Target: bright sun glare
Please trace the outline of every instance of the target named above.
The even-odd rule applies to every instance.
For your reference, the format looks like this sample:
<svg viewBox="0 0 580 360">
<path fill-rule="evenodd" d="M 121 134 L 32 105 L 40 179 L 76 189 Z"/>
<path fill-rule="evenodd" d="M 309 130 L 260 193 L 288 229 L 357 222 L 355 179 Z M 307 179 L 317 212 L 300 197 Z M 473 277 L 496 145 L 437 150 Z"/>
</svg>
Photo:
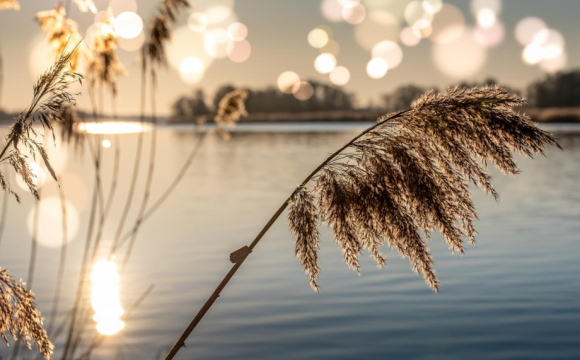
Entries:
<svg viewBox="0 0 580 360">
<path fill-rule="evenodd" d="M 94 318 L 98 332 L 104 335 L 114 335 L 124 328 L 124 323 L 120 318 L 124 312 L 119 297 L 119 284 L 120 278 L 118 274 L 116 264 L 112 261 L 100 261 L 95 264 L 91 273 L 92 291 L 91 301 L 93 309 L 95 313 Z"/>
</svg>

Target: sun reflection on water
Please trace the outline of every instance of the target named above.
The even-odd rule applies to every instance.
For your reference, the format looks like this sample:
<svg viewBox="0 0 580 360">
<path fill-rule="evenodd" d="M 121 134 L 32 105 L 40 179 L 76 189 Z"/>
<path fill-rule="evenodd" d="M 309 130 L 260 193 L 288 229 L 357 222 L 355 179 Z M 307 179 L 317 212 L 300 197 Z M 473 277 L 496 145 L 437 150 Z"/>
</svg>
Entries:
<svg viewBox="0 0 580 360">
<path fill-rule="evenodd" d="M 146 132 L 150 129 L 150 125 L 145 123 L 129 121 L 104 121 L 100 122 L 83 122 L 78 124 L 78 131 L 91 134 L 128 134 Z"/>
<path fill-rule="evenodd" d="M 124 312 L 119 297 L 119 284 L 120 278 L 118 274 L 116 264 L 112 261 L 100 261 L 95 264 L 91 274 L 92 290 L 91 303 L 95 313 L 94 318 L 98 332 L 104 335 L 114 335 L 124 328 L 124 322 L 120 319 Z"/>
</svg>

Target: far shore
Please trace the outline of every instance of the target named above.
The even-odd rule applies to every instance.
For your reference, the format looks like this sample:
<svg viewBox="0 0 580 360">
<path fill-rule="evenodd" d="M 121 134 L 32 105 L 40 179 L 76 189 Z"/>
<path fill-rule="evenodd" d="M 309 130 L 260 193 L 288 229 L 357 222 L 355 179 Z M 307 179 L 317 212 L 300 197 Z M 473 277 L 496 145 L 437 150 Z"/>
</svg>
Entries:
<svg viewBox="0 0 580 360">
<path fill-rule="evenodd" d="M 345 110 L 343 111 L 326 111 L 310 112 L 288 113 L 252 113 L 248 116 L 240 120 L 244 123 L 288 123 L 327 122 L 331 123 L 342 122 L 373 122 L 386 113 L 384 110 Z M 572 107 L 568 108 L 522 108 L 520 111 L 530 116 L 533 121 L 540 123 L 580 123 L 580 107 Z M 166 117 L 165 124 L 188 124 L 200 121 L 207 120 L 211 121 L 212 115 L 196 117 L 172 116 Z M 17 114 L 0 113 L 0 124 L 9 124 L 13 122 Z M 125 121 L 139 121 L 138 116 L 123 116 L 118 119 Z M 82 116 L 89 120 L 89 116 Z"/>
</svg>

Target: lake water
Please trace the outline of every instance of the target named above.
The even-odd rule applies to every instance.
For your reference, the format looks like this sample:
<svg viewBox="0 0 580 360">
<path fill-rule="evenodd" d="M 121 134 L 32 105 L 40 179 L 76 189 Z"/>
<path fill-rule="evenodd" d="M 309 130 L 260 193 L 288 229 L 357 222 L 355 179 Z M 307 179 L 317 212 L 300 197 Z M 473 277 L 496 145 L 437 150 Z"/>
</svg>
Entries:
<svg viewBox="0 0 580 360">
<path fill-rule="evenodd" d="M 565 151 L 547 149 L 547 158 L 517 159 L 523 173 L 515 179 L 494 172 L 495 186 L 502 196 L 500 204 L 476 190 L 474 198 L 479 215 L 477 248 L 468 248 L 465 256 L 452 255 L 438 236 L 430 244 L 441 284 L 441 293 L 435 295 L 396 253 L 385 250 L 389 260 L 385 268 L 379 271 L 367 255 L 363 256 L 361 277 L 347 269 L 328 229 L 322 231 L 320 294 L 313 293 L 297 259 L 293 258 L 294 244 L 283 215 L 270 230 L 190 337 L 178 359 L 580 359 L 580 126 L 555 125 L 547 128 L 557 134 Z M 241 125 L 228 143 L 210 134 L 180 186 L 155 215 L 142 226 L 131 261 L 121 280 L 121 301 L 126 309 L 153 283 L 154 290 L 126 322 L 126 327 L 118 335 L 108 338 L 96 352 L 93 359 L 155 359 L 157 354 L 172 345 L 230 267 L 229 253 L 249 243 L 290 193 L 325 157 L 355 135 L 362 125 Z M 55 153 L 66 197 L 79 213 L 78 230 L 68 248 L 62 304 L 56 322 L 63 321 L 74 299 L 87 228 L 94 175 L 88 154 L 74 155 L 71 149 L 67 157 Z M 27 225 L 33 206 L 30 195 L 19 189 L 24 198 L 23 205 L 10 200 L 6 229 L 0 247 L 0 263 L 16 277 L 26 279 L 32 239 Z M 179 169 L 197 139 L 190 129 L 165 127 L 160 130 L 152 200 L 156 200 Z M 120 179 L 100 249 L 105 257 L 116 229 L 129 187 L 137 135 L 105 136 L 121 144 Z M 39 246 L 33 288 L 44 316 L 50 314 L 60 249 Z M 60 242 L 60 223 L 41 220 L 59 211 L 41 206 L 40 235 L 45 242 Z M 133 224 L 143 192 L 149 145 L 148 133 L 136 197 L 128 222 Z M 110 187 L 114 147 L 103 149 L 103 182 L 107 192 Z M 54 182 L 48 179 L 43 188 L 43 205 L 59 196 Z M 8 356 L 12 350 L 0 344 L 0 354 Z M 64 341 L 62 336 L 57 341 L 57 360 Z"/>
</svg>

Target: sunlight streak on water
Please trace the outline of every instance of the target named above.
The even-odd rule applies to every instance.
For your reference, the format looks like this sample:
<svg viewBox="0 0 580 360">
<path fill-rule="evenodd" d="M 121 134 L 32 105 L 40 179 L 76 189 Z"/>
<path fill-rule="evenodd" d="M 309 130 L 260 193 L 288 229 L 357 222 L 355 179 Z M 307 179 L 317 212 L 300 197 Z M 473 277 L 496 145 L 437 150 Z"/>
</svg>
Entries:
<svg viewBox="0 0 580 360">
<path fill-rule="evenodd" d="M 124 328 L 124 323 L 120 318 L 124 312 L 119 297 L 119 284 L 120 278 L 118 274 L 116 264 L 112 261 L 100 261 L 95 264 L 91 273 L 92 291 L 91 303 L 95 312 L 94 319 L 97 323 L 96 327 L 99 332 L 104 335 L 114 335 Z"/>
<path fill-rule="evenodd" d="M 91 134 L 128 134 L 146 132 L 150 130 L 150 126 L 147 124 L 143 124 L 139 122 L 127 121 L 105 121 L 101 122 L 83 122 L 78 125 L 78 129 L 79 131 Z"/>
</svg>

